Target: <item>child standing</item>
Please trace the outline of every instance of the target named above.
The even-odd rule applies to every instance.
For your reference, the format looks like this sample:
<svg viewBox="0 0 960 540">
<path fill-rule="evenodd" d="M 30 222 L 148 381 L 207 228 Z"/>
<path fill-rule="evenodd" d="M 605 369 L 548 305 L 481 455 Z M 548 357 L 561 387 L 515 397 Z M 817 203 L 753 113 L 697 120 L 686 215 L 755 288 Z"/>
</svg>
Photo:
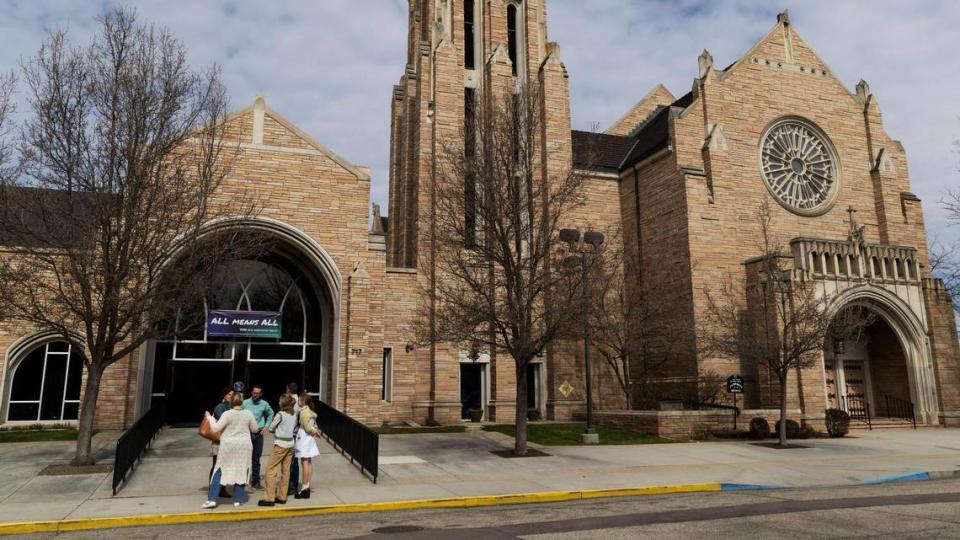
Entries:
<svg viewBox="0 0 960 540">
<path fill-rule="evenodd" d="M 310 499 L 310 483 L 312 476 L 312 458 L 318 456 L 319 452 L 315 439 L 320 432 L 316 423 L 317 414 L 312 410 L 313 402 L 312 397 L 305 392 L 300 395 L 299 404 L 301 409 L 299 413 L 299 427 L 296 440 L 296 457 L 300 459 L 300 467 L 302 478 L 301 490 L 293 496 L 297 499 Z"/>
<path fill-rule="evenodd" d="M 258 506 L 272 506 L 286 503 L 291 464 L 294 457 L 294 429 L 296 425 L 296 418 L 294 414 L 294 406 L 295 400 L 291 396 L 284 394 L 279 399 L 280 412 L 274 416 L 268 430 L 274 434 L 274 448 L 267 469 L 265 494 L 263 499 L 258 502 Z M 277 472 L 281 473 L 279 487 L 277 483 Z"/>
</svg>

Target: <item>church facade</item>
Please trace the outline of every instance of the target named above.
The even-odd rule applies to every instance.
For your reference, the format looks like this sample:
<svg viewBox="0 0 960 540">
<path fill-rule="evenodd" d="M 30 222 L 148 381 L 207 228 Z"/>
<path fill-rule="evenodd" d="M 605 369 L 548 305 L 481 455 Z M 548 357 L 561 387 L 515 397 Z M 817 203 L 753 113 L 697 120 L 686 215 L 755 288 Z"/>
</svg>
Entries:
<svg viewBox="0 0 960 540">
<path fill-rule="evenodd" d="M 255 186 L 263 212 L 235 226 L 268 234 L 276 241 L 271 256 L 230 266 L 225 293 L 204 302 L 205 309 L 276 311 L 284 317 L 284 333 L 273 341 L 213 339 L 205 332 L 149 343 L 107 371 L 96 414 L 99 428 L 126 428 L 155 403 L 165 400 L 170 422 L 193 423 L 216 402 L 219 389 L 236 380 L 263 385 L 268 398 L 292 381 L 362 422 L 457 423 L 478 409 L 485 420 L 511 422 L 516 408 L 513 360 L 499 355 L 471 355 L 455 345 L 419 345 L 413 338 L 414 317 L 424 313 L 423 296 L 434 270 L 428 239 L 440 143 L 460 136 L 474 104 L 534 80 L 543 98 L 546 174 L 574 167 L 585 174 L 585 205 L 570 216 L 565 226 L 620 230 L 630 279 L 659 310 L 655 320 L 636 321 L 671 333 L 670 362 L 656 373 L 657 399 L 671 399 L 671 388 L 697 383 L 706 374 L 743 376 L 746 408 L 773 409 L 778 401 L 769 373 L 743 359 L 705 353 L 702 334 L 709 292 L 726 279 L 747 282 L 758 254 L 755 214 L 766 201 L 773 230 L 788 249 L 792 278 L 813 281 L 830 300 L 831 314 L 856 304 L 878 315 L 862 341 L 825 345 L 821 362 L 792 376 L 788 398 L 791 416 L 819 422 L 826 408 L 847 407 L 850 395 L 869 403 L 877 416 L 892 413 L 893 404 L 908 403 L 920 423 L 960 425 L 960 358 L 952 304 L 941 283 L 931 276 L 921 202 L 911 193 L 904 147 L 885 132 L 878 102 L 864 81 L 850 92 L 799 35 L 785 14 L 742 58 L 721 70 L 704 51 L 691 91 L 677 98 L 661 85 L 652 90 L 603 134 L 570 130 L 569 77 L 556 44 L 548 40 L 546 2 L 539 0 L 410 0 L 406 64 L 391 97 L 389 217 L 370 207 L 370 171 L 341 157 L 270 108 L 262 97 L 230 116 L 230 136 L 242 152 L 222 194 L 229 198 L 231 185 Z M 0 323 L 0 423 L 69 422 L 76 418 L 82 379 L 82 348 L 47 331 L 8 320 Z M 580 416 L 585 406 L 581 353 L 558 345 L 529 367 L 528 408 L 533 417 L 564 420 Z M 598 394 L 605 407 L 656 408 L 656 401 L 619 402 L 601 368 Z M 285 285 L 279 301 L 259 292 L 266 282 Z M 16 246 L 5 246 L 6 256 L 16 256 Z"/>
</svg>

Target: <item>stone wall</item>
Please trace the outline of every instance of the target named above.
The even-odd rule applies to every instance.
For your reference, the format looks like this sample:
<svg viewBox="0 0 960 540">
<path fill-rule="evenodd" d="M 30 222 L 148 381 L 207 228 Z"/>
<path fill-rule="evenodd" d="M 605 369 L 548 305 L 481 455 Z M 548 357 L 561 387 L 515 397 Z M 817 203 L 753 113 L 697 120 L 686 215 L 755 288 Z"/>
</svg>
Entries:
<svg viewBox="0 0 960 540">
<path fill-rule="evenodd" d="M 931 332 L 930 346 L 935 363 L 935 374 L 940 413 L 940 424 L 951 427 L 960 427 L 960 347 L 957 334 L 954 307 L 944 285 L 940 280 L 930 279 L 924 281 L 923 293 L 925 300 Z"/>
<path fill-rule="evenodd" d="M 594 413 L 595 421 L 599 424 L 629 429 L 641 433 L 673 439 L 688 440 L 701 437 L 712 431 L 725 431 L 734 429 L 734 414 L 732 410 L 718 409 L 709 410 L 682 410 L 672 411 L 664 410 L 654 411 L 648 410 L 626 411 L 598 411 Z M 748 430 L 750 420 L 757 417 L 765 418 L 773 431 L 779 418 L 779 411 L 770 409 L 761 410 L 743 410 L 737 419 L 736 428 L 739 432 Z M 798 409 L 788 411 L 788 418 L 800 421 L 802 415 Z M 811 420 L 815 428 L 823 429 L 822 420 L 817 421 Z"/>
</svg>

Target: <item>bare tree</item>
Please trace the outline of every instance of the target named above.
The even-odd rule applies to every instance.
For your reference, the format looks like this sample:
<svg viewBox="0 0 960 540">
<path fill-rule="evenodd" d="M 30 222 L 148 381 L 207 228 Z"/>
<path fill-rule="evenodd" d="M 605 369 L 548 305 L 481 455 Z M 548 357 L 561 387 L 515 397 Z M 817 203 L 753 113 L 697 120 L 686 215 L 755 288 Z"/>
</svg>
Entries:
<svg viewBox="0 0 960 540">
<path fill-rule="evenodd" d="M 953 301 L 954 310 L 960 313 L 960 245 L 956 242 L 945 242 L 936 237 L 931 240 L 929 245 L 930 269 L 933 275 L 942 279 L 948 293 Z M 947 189 L 944 195 L 939 202 L 946 211 L 947 215 L 948 225 L 955 226 L 960 224 L 960 189 Z M 954 140 L 955 152 L 960 153 L 960 140 Z"/>
<path fill-rule="evenodd" d="M 612 375 L 620 390 L 627 408 L 633 407 L 636 399 L 649 391 L 649 380 L 657 375 L 659 369 L 669 363 L 674 356 L 675 333 L 671 333 L 662 325 L 663 306 L 646 301 L 644 292 L 637 280 L 637 262 L 631 257 L 625 256 L 621 231 L 617 228 L 606 233 L 607 240 L 593 256 L 590 272 L 591 286 L 590 329 L 595 350 L 603 359 L 607 369 L 603 373 Z"/>
<path fill-rule="evenodd" d="M 14 155 L 10 137 L 13 130 L 12 117 L 14 110 L 12 95 L 15 87 L 16 79 L 13 73 L 0 74 L 0 182 L 7 180 L 16 174 Z"/>
<path fill-rule="evenodd" d="M 208 235 L 204 225 L 229 217 L 247 217 L 256 207 L 242 192 L 218 199 L 216 195 L 237 152 L 224 143 L 227 98 L 216 66 L 199 72 L 189 70 L 181 43 L 168 32 L 138 23 L 131 10 L 114 9 L 102 17 L 100 32 L 84 48 L 71 45 L 64 30 L 54 31 L 36 55 L 21 66 L 30 110 L 21 130 L 22 174 L 5 181 L 0 192 L 0 207 L 11 252 L 0 258 L 0 290 L 12 317 L 55 332 L 84 350 L 85 378 L 74 465 L 92 464 L 91 443 L 96 405 L 104 371 L 152 338 L 168 336 L 180 306 L 197 303 L 221 262 L 245 251 L 244 236 L 231 233 Z"/>
<path fill-rule="evenodd" d="M 953 300 L 954 311 L 960 310 L 960 245 L 942 243 L 939 238 L 934 238 L 930 243 L 929 255 L 931 273 L 936 277 L 941 278 L 948 293 Z"/>
<path fill-rule="evenodd" d="M 744 358 L 752 364 L 765 367 L 776 376 L 779 388 L 779 445 L 786 445 L 787 387 L 790 372 L 810 367 L 820 360 L 825 344 L 836 338 L 857 335 L 872 322 L 866 309 L 848 308 L 835 315 L 828 311 L 830 299 L 814 281 L 793 274 L 792 259 L 773 235 L 769 205 L 764 201 L 757 213 L 761 253 L 747 269 L 746 284 L 740 284 L 729 278 L 718 290 L 706 292 L 707 314 L 702 336 L 706 352 Z"/>
<path fill-rule="evenodd" d="M 468 120 L 457 141 L 444 141 L 438 156 L 438 170 L 433 221 L 427 237 L 433 249 L 423 251 L 423 267 L 432 268 L 431 284 L 424 289 L 425 311 L 418 319 L 417 331 L 421 342 L 458 344 L 465 350 L 477 350 L 514 359 L 516 371 L 516 455 L 523 455 L 527 452 L 526 421 L 527 365 L 566 332 L 580 312 L 579 292 L 569 286 L 581 269 L 562 264 L 560 225 L 582 201 L 582 179 L 550 145 L 543 146 L 545 124 L 541 93 L 534 82 L 514 94 L 487 95 L 475 109 L 466 111 Z M 564 171 L 551 172 L 547 164 L 566 163 Z"/>
</svg>

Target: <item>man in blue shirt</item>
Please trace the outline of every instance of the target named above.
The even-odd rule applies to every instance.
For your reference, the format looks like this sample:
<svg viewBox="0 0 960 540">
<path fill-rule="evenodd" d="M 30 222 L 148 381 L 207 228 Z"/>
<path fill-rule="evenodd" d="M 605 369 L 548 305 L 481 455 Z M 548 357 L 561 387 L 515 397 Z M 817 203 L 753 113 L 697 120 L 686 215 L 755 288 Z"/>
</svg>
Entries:
<svg viewBox="0 0 960 540">
<path fill-rule="evenodd" d="M 272 421 L 274 414 L 273 410 L 266 400 L 262 399 L 262 388 L 258 385 L 254 385 L 251 390 L 251 395 L 243 403 L 243 408 L 251 412 L 256 420 L 259 428 L 258 432 L 251 434 L 251 440 L 253 445 L 251 475 L 251 489 L 263 489 L 260 480 L 260 466 L 263 447 L 263 437 L 267 427 Z"/>
</svg>

